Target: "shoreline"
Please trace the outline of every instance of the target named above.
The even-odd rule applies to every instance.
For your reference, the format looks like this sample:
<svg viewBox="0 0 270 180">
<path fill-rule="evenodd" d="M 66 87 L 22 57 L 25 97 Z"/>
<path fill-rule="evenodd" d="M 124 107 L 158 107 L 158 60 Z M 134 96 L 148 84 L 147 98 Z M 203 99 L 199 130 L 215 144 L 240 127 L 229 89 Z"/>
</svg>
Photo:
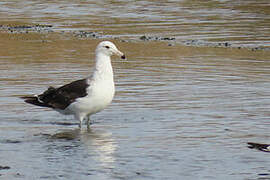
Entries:
<svg viewBox="0 0 270 180">
<path fill-rule="evenodd" d="M 165 42 L 169 46 L 181 45 L 184 46 L 199 47 L 222 48 L 243 49 L 251 51 L 265 51 L 270 52 L 270 47 L 264 46 L 250 46 L 243 44 L 242 45 L 231 43 L 227 41 L 212 42 L 203 40 L 194 39 L 190 39 L 180 40 L 174 37 L 161 36 L 151 35 L 132 35 L 132 39 L 128 36 L 123 37 L 118 35 L 105 34 L 101 32 L 97 32 L 84 30 L 66 30 L 54 28 L 53 25 L 47 24 L 23 24 L 19 24 L 9 25 L 0 24 L 0 33 L 17 34 L 23 34 L 34 33 L 45 34 L 56 33 L 60 35 L 64 35 L 81 39 L 81 38 L 86 39 L 110 39 L 119 40 L 122 42 Z"/>
</svg>

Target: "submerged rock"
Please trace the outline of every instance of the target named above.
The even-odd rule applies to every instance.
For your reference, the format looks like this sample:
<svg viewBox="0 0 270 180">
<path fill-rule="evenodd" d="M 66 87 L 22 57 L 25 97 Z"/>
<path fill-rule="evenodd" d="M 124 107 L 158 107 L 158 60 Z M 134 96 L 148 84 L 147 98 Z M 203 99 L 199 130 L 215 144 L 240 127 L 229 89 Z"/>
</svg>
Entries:
<svg viewBox="0 0 270 180">
<path fill-rule="evenodd" d="M 10 143 L 14 144 L 21 143 L 23 141 L 16 140 L 12 140 L 8 139 L 3 142 L 5 143 Z"/>
<path fill-rule="evenodd" d="M 98 34 L 100 33 L 94 32 L 80 31 L 76 31 L 73 33 L 75 37 L 84 38 L 102 38 L 102 35 Z"/>
<path fill-rule="evenodd" d="M 248 148 L 255 149 L 265 152 L 270 152 L 270 144 L 262 144 L 258 143 L 248 142 L 247 144 L 249 145 Z"/>
<path fill-rule="evenodd" d="M 35 32 L 42 33 L 47 32 L 45 33 L 52 32 L 53 32 L 52 28 L 54 27 L 52 25 L 48 25 L 44 24 L 44 25 L 39 24 L 35 24 L 33 25 L 13 25 L 15 26 L 11 25 L 0 25 L 0 29 L 7 31 L 11 33 L 22 33 Z"/>
<path fill-rule="evenodd" d="M 8 166 L 1 166 L 0 164 L 0 170 L 6 170 L 11 168 Z"/>
<path fill-rule="evenodd" d="M 171 41 L 176 39 L 173 37 L 164 37 L 150 36 L 142 35 L 144 36 L 139 37 L 140 40 L 147 41 Z"/>
</svg>

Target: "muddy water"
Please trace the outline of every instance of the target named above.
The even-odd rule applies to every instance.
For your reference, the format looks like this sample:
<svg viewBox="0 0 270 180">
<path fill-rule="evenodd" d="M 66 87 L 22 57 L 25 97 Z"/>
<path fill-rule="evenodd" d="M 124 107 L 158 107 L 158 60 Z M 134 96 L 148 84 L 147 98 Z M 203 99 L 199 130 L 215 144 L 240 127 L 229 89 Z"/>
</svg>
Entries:
<svg viewBox="0 0 270 180">
<path fill-rule="evenodd" d="M 196 40 L 204 42 L 227 42 L 234 46 L 243 45 L 252 47 L 265 46 L 270 47 L 270 4 L 268 0 L 247 0 L 233 1 L 235 0 L 217 1 L 212 0 L 204 1 L 177 0 L 175 1 L 120 1 L 102 2 L 90 0 L 82 2 L 78 1 L 46 1 L 42 0 L 18 1 L 9 1 L 5 0 L 0 2 L 0 12 L 1 24 L 16 24 L 20 23 L 49 24 L 59 31 L 66 30 L 86 30 L 95 31 L 131 39 L 144 35 L 164 36 L 166 37 L 171 36 L 175 37 L 177 41 Z"/>
<path fill-rule="evenodd" d="M 12 32 L 3 30 L 0 34 L 0 67 L 1 73 L 0 100 L 0 166 L 7 166 L 11 168 L 0 170 L 0 178 L 5 179 L 226 179 L 270 179 L 269 154 L 246 148 L 246 141 L 269 143 L 270 73 L 269 51 L 252 51 L 248 49 L 181 46 L 177 44 L 168 47 L 168 42 L 152 41 L 147 42 L 139 41 L 137 37 L 146 34 L 165 37 L 169 35 L 181 39 L 201 39 L 211 41 L 236 43 L 255 46 L 269 46 L 269 13 L 267 1 L 236 1 L 208 1 L 204 3 L 197 1 L 179 1 L 159 2 L 139 1 L 126 3 L 121 1 L 110 4 L 89 1 L 82 3 L 65 1 L 59 2 L 33 1 L 2 1 L 0 8 L 1 22 L 5 25 L 53 24 L 52 32 Z M 87 76 L 92 70 L 95 45 L 103 39 L 76 36 L 72 33 L 81 29 L 107 34 L 128 57 L 128 61 L 124 62 L 114 56 L 113 61 L 117 91 L 112 105 L 102 112 L 91 117 L 94 123 L 89 131 L 85 129 L 78 131 L 76 121 L 71 117 L 65 117 L 49 110 L 35 107 L 25 104 L 18 97 L 22 95 L 39 93 L 49 86 L 58 86 Z M 115 39 L 119 37 L 126 42 Z"/>
</svg>

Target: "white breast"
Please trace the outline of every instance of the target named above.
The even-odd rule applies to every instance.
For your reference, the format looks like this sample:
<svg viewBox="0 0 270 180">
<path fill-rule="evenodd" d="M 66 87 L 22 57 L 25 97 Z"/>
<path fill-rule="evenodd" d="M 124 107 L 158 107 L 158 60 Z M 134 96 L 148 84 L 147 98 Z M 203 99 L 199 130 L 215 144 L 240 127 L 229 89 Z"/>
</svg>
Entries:
<svg viewBox="0 0 270 180">
<path fill-rule="evenodd" d="M 80 114 L 80 116 L 90 115 L 98 112 L 102 110 L 111 103 L 112 100 L 114 96 L 115 92 L 113 73 L 110 57 L 105 54 L 101 53 L 98 53 L 96 59 L 96 64 L 94 72 L 92 78 L 90 78 L 88 82 L 89 86 L 87 90 L 87 96 L 78 99 L 68 107 L 69 111 L 71 111 L 73 115 L 74 114 Z"/>
<path fill-rule="evenodd" d="M 89 93 L 87 97 L 86 95 L 85 101 L 89 101 L 88 102 L 91 107 L 91 112 L 89 112 L 90 114 L 98 112 L 102 110 L 111 103 L 112 100 L 114 96 L 115 92 L 114 82 L 112 81 L 103 81 L 93 85 L 93 87 L 89 89 Z"/>
<path fill-rule="evenodd" d="M 78 113 L 88 115 L 96 113 L 102 110 L 108 106 L 111 102 L 114 96 L 115 92 L 114 82 L 112 78 L 108 79 L 104 79 L 95 81 L 92 80 L 90 85 L 87 90 L 88 94 L 87 96 L 80 98 L 79 98 L 67 108 L 72 114 Z"/>
</svg>

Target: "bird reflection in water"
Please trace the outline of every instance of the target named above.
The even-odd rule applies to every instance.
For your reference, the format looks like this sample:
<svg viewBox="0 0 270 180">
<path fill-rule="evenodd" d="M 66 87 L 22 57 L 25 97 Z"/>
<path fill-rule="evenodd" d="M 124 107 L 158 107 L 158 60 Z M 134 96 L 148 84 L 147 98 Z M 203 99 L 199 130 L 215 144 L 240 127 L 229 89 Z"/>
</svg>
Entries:
<svg viewBox="0 0 270 180">
<path fill-rule="evenodd" d="M 79 148 L 80 154 L 81 155 L 83 154 L 85 158 L 89 158 L 94 159 L 95 162 L 100 163 L 101 166 L 107 168 L 112 168 L 114 167 L 115 157 L 115 152 L 117 148 L 117 145 L 115 141 L 112 137 L 112 134 L 103 130 L 91 129 L 91 128 L 84 131 L 82 131 L 79 129 L 73 129 L 63 130 L 50 136 L 52 140 L 59 139 L 67 140 L 66 142 L 71 142 L 68 144 L 73 144 L 69 147 L 72 148 Z M 86 150 L 83 152 L 81 152 L 81 149 Z M 77 153 L 74 150 L 73 153 Z M 66 143 L 65 144 L 64 142 L 65 146 L 66 148 Z"/>
</svg>

